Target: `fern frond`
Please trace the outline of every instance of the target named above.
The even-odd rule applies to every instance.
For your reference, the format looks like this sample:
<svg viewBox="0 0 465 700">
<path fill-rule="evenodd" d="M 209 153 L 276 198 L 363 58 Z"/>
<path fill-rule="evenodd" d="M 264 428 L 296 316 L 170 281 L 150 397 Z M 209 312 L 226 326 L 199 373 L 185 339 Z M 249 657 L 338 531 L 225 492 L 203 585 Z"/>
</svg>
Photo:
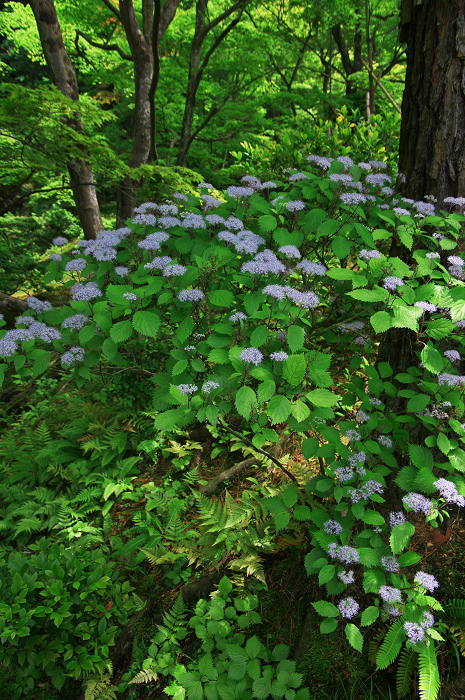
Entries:
<svg viewBox="0 0 465 700">
<path fill-rule="evenodd" d="M 442 617 L 444 621 L 461 620 L 465 620 L 465 599 L 449 599 L 444 605 L 444 612 Z"/>
<path fill-rule="evenodd" d="M 376 658 L 376 666 L 380 669 L 385 669 L 395 661 L 400 651 L 405 634 L 400 620 L 396 620 L 391 626 L 380 648 Z"/>
<path fill-rule="evenodd" d="M 179 541 L 184 535 L 185 525 L 180 518 L 179 511 L 175 510 L 172 514 L 167 524 L 163 535 L 166 539 L 174 541 Z"/>
<path fill-rule="evenodd" d="M 194 486 L 197 482 L 199 479 L 198 468 L 197 466 L 189 470 L 184 474 L 183 479 L 189 486 Z"/>
<path fill-rule="evenodd" d="M 369 643 L 368 646 L 368 658 L 371 664 L 376 665 L 376 659 L 379 649 L 380 644 L 382 640 L 385 636 L 385 632 L 382 630 L 377 633 Z"/>
<path fill-rule="evenodd" d="M 148 683 L 151 681 L 155 681 L 158 679 L 158 675 L 154 671 L 150 669 L 144 669 L 139 672 L 128 684 L 143 683 Z"/>
<path fill-rule="evenodd" d="M 404 649 L 401 653 L 398 664 L 396 682 L 397 693 L 399 698 L 403 698 L 409 690 L 411 684 L 413 671 L 418 663 L 418 655 L 412 647 Z"/>
<path fill-rule="evenodd" d="M 85 700 L 116 700 L 117 686 L 111 685 L 111 677 L 107 674 L 98 679 L 91 679 L 87 681 L 85 689 Z"/>
<path fill-rule="evenodd" d="M 153 566 L 156 566 L 162 563 L 162 558 L 166 555 L 167 549 L 162 545 L 157 546 L 159 547 L 153 548 L 142 548 L 141 550 Z"/>
<path fill-rule="evenodd" d="M 421 700 L 437 700 L 440 685 L 440 680 L 435 645 L 431 642 L 428 647 L 424 646 L 419 653 L 419 693 Z"/>
<path fill-rule="evenodd" d="M 245 570 L 247 576 L 253 576 L 266 585 L 265 572 L 262 563 L 262 559 L 257 555 L 251 553 L 240 558 L 233 560 L 229 565 L 230 568 L 242 571 Z"/>
</svg>

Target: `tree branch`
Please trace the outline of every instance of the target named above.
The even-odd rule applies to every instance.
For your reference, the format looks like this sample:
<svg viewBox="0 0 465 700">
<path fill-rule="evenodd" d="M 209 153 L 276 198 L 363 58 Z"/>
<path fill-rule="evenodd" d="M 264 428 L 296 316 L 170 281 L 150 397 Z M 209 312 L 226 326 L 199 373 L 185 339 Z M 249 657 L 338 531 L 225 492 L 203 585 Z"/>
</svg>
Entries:
<svg viewBox="0 0 465 700">
<path fill-rule="evenodd" d="M 121 15 L 118 8 L 109 0 L 102 0 L 105 6 L 109 8 L 110 10 L 121 23 L 122 20 Z"/>
<path fill-rule="evenodd" d="M 131 54 L 128 54 L 121 49 L 121 47 L 116 44 L 108 44 L 96 42 L 91 39 L 89 35 L 82 31 L 78 29 L 76 31 L 76 41 L 78 41 L 78 37 L 80 36 L 88 42 L 93 47 L 102 49 L 108 51 L 117 51 L 122 59 L 131 61 L 133 60 Z"/>
</svg>

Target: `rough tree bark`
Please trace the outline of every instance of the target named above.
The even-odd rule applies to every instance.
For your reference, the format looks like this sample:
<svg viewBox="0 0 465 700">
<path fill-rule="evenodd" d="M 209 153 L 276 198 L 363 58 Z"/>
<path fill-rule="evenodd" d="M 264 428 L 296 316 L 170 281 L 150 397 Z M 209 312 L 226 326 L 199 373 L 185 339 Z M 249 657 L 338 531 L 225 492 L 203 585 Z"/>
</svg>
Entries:
<svg viewBox="0 0 465 700">
<path fill-rule="evenodd" d="M 50 72 L 53 84 L 69 99 L 78 102 L 79 94 L 76 76 L 74 68 L 64 47 L 60 25 L 57 16 L 53 0 L 28 0 L 34 14 L 45 59 Z M 89 154 L 82 148 L 82 158 L 71 158 L 68 164 L 68 172 L 79 219 L 86 239 L 95 239 L 97 235 L 103 228 L 93 177 L 92 169 L 89 164 Z M 84 128 L 77 108 L 75 117 L 69 120 L 67 124 L 80 133 L 84 133 Z"/>
<path fill-rule="evenodd" d="M 403 96 L 399 156 L 399 170 L 406 178 L 402 191 L 405 196 L 418 200 L 429 194 L 436 196 L 438 209 L 442 208 L 444 198 L 450 196 L 459 197 L 465 194 L 465 0 L 403 0 L 401 40 L 407 42 L 407 65 L 405 87 Z"/>
</svg>

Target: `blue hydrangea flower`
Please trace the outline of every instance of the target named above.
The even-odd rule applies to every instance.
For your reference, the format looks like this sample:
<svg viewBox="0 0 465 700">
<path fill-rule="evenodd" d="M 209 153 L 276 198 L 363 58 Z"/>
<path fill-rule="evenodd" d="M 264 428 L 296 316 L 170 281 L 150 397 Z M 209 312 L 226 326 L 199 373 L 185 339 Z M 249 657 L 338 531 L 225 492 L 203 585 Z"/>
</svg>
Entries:
<svg viewBox="0 0 465 700">
<path fill-rule="evenodd" d="M 455 350 L 447 350 L 444 352 L 444 356 L 451 362 L 456 362 L 460 360 L 461 356 L 459 352 Z"/>
<path fill-rule="evenodd" d="M 401 286 L 405 285 L 404 284 L 403 280 L 397 277 L 393 276 L 389 276 L 384 279 L 383 283 L 383 287 L 388 290 L 392 291 L 396 291 L 397 287 Z"/>
<path fill-rule="evenodd" d="M 286 257 L 293 258 L 301 258 L 301 256 L 300 252 L 296 246 L 292 245 L 287 245 L 279 247 L 279 252 L 286 256 Z"/>
<path fill-rule="evenodd" d="M 114 270 L 117 275 L 121 277 L 127 276 L 129 272 L 129 268 L 125 266 L 116 266 Z"/>
<path fill-rule="evenodd" d="M 216 382 L 212 381 L 206 381 L 202 386 L 202 391 L 205 393 L 209 394 L 211 391 L 220 387 L 220 384 Z"/>
<path fill-rule="evenodd" d="M 350 205 L 359 205 L 364 203 L 368 200 L 364 194 L 355 192 L 357 193 L 342 193 L 340 196 L 341 201 L 345 204 Z"/>
<path fill-rule="evenodd" d="M 361 440 L 361 436 L 359 432 L 355 430 L 351 429 L 348 429 L 345 434 L 348 439 L 349 437 L 349 440 Z"/>
<path fill-rule="evenodd" d="M 246 314 L 242 312 L 236 312 L 229 317 L 229 320 L 234 323 L 235 323 L 241 320 L 245 321 L 247 318 Z"/>
<path fill-rule="evenodd" d="M 227 187 L 226 194 L 235 199 L 251 196 L 255 192 L 251 187 L 247 187 L 233 186 L 234 185 Z"/>
<path fill-rule="evenodd" d="M 387 436 L 385 435 L 380 435 L 378 438 L 378 442 L 380 445 L 389 449 L 392 448 L 393 444 L 392 440 Z"/>
<path fill-rule="evenodd" d="M 67 244 L 68 243 L 68 239 L 64 237 L 60 236 L 58 236 L 52 240 L 53 245 L 58 246 L 62 246 Z"/>
<path fill-rule="evenodd" d="M 168 277 L 178 277 L 183 275 L 187 272 L 187 268 L 185 266 L 178 264 L 169 264 L 163 267 L 163 276 Z"/>
<path fill-rule="evenodd" d="M 61 356 L 61 363 L 69 367 L 72 364 L 77 361 L 84 361 L 85 352 L 83 348 L 78 346 L 72 346 L 70 350 L 65 353 Z"/>
<path fill-rule="evenodd" d="M 280 351 L 282 352 L 275 352 L 270 354 L 270 359 L 275 361 L 280 362 L 287 360 L 289 356 L 286 352 Z"/>
<path fill-rule="evenodd" d="M 177 386 L 177 389 L 184 395 L 189 395 L 193 393 L 198 390 L 198 389 L 197 385 L 191 384 L 181 384 Z"/>
<path fill-rule="evenodd" d="M 334 520 L 327 520 L 323 525 L 324 532 L 328 534 L 333 534 L 338 535 L 341 531 L 342 533 L 343 528 L 341 524 Z"/>
<path fill-rule="evenodd" d="M 428 629 L 434 626 L 435 622 L 434 617 L 431 612 L 425 610 L 423 613 L 423 619 L 420 625 L 423 629 Z"/>
<path fill-rule="evenodd" d="M 49 259 L 53 261 L 57 261 L 57 262 L 62 260 L 62 255 L 57 253 L 52 253 L 49 257 Z"/>
<path fill-rule="evenodd" d="M 29 308 L 33 310 L 34 312 L 39 313 L 46 311 L 52 310 L 52 304 L 49 302 L 40 300 L 33 296 L 27 298 L 26 302 Z"/>
<path fill-rule="evenodd" d="M 102 296 L 102 292 L 98 286 L 95 282 L 88 282 L 87 284 L 77 283 L 71 288 L 71 296 L 73 300 L 78 300 L 89 301 L 95 298 Z"/>
<path fill-rule="evenodd" d="M 297 264 L 296 269 L 302 270 L 305 274 L 310 275 L 324 276 L 327 272 L 327 268 L 322 264 L 307 260 L 303 260 Z"/>
<path fill-rule="evenodd" d="M 295 212 L 300 211 L 306 208 L 306 207 L 305 203 L 301 200 L 294 200 L 296 201 L 291 201 L 287 203 L 287 210 L 290 212 Z"/>
<path fill-rule="evenodd" d="M 125 292 L 127 293 L 123 293 L 122 297 L 130 301 L 134 301 L 138 298 L 136 294 L 129 292 Z"/>
<path fill-rule="evenodd" d="M 64 329 L 68 328 L 72 330 L 80 330 L 84 326 L 88 319 L 88 317 L 82 314 L 75 314 L 63 320 L 62 327 Z"/>
<path fill-rule="evenodd" d="M 402 498 L 405 507 L 413 510 L 417 513 L 422 512 L 426 515 L 429 515 L 432 507 L 432 502 L 425 497 L 421 494 L 413 492 Z"/>
<path fill-rule="evenodd" d="M 396 573 L 400 570 L 400 566 L 394 556 L 388 556 L 390 555 L 381 557 L 381 564 L 387 572 Z"/>
</svg>

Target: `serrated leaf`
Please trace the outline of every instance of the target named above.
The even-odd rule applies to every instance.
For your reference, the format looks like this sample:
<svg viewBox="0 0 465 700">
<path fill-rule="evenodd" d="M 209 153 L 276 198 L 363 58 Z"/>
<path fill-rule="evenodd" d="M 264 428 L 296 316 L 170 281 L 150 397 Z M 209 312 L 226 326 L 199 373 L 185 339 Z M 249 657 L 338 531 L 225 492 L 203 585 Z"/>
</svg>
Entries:
<svg viewBox="0 0 465 700">
<path fill-rule="evenodd" d="M 328 407 L 332 406 L 340 401 L 340 397 L 336 394 L 325 389 L 316 389 L 306 394 L 306 398 L 315 406 L 320 407 Z"/>
<path fill-rule="evenodd" d="M 291 325 L 287 330 L 287 342 L 290 348 L 293 353 L 302 348 L 304 344 L 305 338 L 304 330 L 299 326 L 295 325 Z"/>
<path fill-rule="evenodd" d="M 334 578 L 335 574 L 335 566 L 331 564 L 327 564 L 320 569 L 319 576 L 319 584 L 320 586 L 328 582 Z"/>
<path fill-rule="evenodd" d="M 276 514 L 274 520 L 275 524 L 275 528 L 277 533 L 288 525 L 290 520 L 290 513 L 287 511 L 281 511 Z"/>
<path fill-rule="evenodd" d="M 425 467 L 432 470 L 433 468 L 433 455 L 431 451 L 426 447 L 422 445 L 411 443 L 408 447 L 410 459 L 414 465 L 418 468 Z"/>
<path fill-rule="evenodd" d="M 246 418 L 250 417 L 252 406 L 257 405 L 257 398 L 254 391 L 250 387 L 246 386 L 242 386 L 236 393 L 235 404 L 238 413 Z"/>
<path fill-rule="evenodd" d="M 305 375 L 307 365 L 304 354 L 300 354 L 298 355 L 290 355 L 282 364 L 282 370 L 283 378 L 292 386 L 298 386 L 302 381 Z"/>
<path fill-rule="evenodd" d="M 269 402 L 267 406 L 267 412 L 270 418 L 273 425 L 279 423 L 285 422 L 291 412 L 291 403 L 285 396 L 281 395 L 275 395 Z"/>
<path fill-rule="evenodd" d="M 114 324 L 110 330 L 110 336 L 113 341 L 117 344 L 124 342 L 129 339 L 133 332 L 133 328 L 132 324 L 130 320 L 126 320 Z"/>
<path fill-rule="evenodd" d="M 193 330 L 194 326 L 194 322 L 191 316 L 188 316 L 181 322 L 176 332 L 176 336 L 181 343 L 184 343 L 186 339 L 190 336 Z"/>
<path fill-rule="evenodd" d="M 455 324 L 448 319 L 442 318 L 440 319 L 435 319 L 429 322 L 426 327 L 426 333 L 432 340 L 438 340 L 450 336 L 455 329 Z"/>
<path fill-rule="evenodd" d="M 304 457 L 308 460 L 314 457 L 319 446 L 319 442 L 317 438 L 307 438 L 303 440 L 301 446 L 301 450 Z"/>
<path fill-rule="evenodd" d="M 133 325 L 135 330 L 145 336 L 153 338 L 157 336 L 161 321 L 159 316 L 155 313 L 146 310 L 136 311 L 133 317 Z"/>
<path fill-rule="evenodd" d="M 380 311 L 373 314 L 370 318 L 370 323 L 374 329 L 375 333 L 379 333 L 387 331 L 391 326 L 391 318 L 390 314 L 385 311 Z"/>
<path fill-rule="evenodd" d="M 369 626 L 378 618 L 380 613 L 378 608 L 375 606 L 370 606 L 363 611 L 361 618 L 361 626 Z"/>
<path fill-rule="evenodd" d="M 333 618 L 325 618 L 320 624 L 320 633 L 325 634 L 329 634 L 333 632 L 336 628 L 338 624 L 337 620 Z"/>
<path fill-rule="evenodd" d="M 380 586 L 385 585 L 386 581 L 386 577 L 383 571 L 376 569 L 365 571 L 363 578 L 363 588 L 366 593 L 378 593 Z"/>
<path fill-rule="evenodd" d="M 214 290 L 209 293 L 208 301 L 211 305 L 221 307 L 225 307 L 229 308 L 232 304 L 234 300 L 234 294 L 229 290 Z"/>
<path fill-rule="evenodd" d="M 261 215 L 258 220 L 260 231 L 264 232 L 268 232 L 272 231 L 276 228 L 277 224 L 277 220 L 273 215 L 269 214 Z"/>
<path fill-rule="evenodd" d="M 256 327 L 253 331 L 251 335 L 250 340 L 251 346 L 256 348 L 260 347 L 265 344 L 268 338 L 269 334 L 268 328 L 262 325 Z"/>
<path fill-rule="evenodd" d="M 409 551 L 399 556 L 398 563 L 401 567 L 410 566 L 417 564 L 421 559 L 421 555 L 415 552 Z"/>
<path fill-rule="evenodd" d="M 408 545 L 411 537 L 415 531 L 415 527 L 411 523 L 407 522 L 396 526 L 392 529 L 390 537 L 390 546 L 393 554 L 398 554 L 404 550 Z"/>
<path fill-rule="evenodd" d="M 291 508 L 297 503 L 298 497 L 297 488 L 295 484 L 291 484 L 282 494 L 281 496 L 286 507 Z"/>
<path fill-rule="evenodd" d="M 339 616 L 339 611 L 337 607 L 331 603 L 326 601 L 316 601 L 318 602 L 311 603 L 314 608 L 318 614 L 324 617 L 329 617 L 333 618 Z"/>
<path fill-rule="evenodd" d="M 375 287 L 371 290 L 363 289 L 357 289 L 347 293 L 347 295 L 355 299 L 366 302 L 370 302 L 374 303 L 380 301 L 385 301 L 389 294 L 387 290 L 381 287 Z"/>
<path fill-rule="evenodd" d="M 444 367 L 445 362 L 442 356 L 436 349 L 431 347 L 427 345 L 422 349 L 421 354 L 421 360 L 425 368 L 434 374 L 439 374 Z"/>
<path fill-rule="evenodd" d="M 345 633 L 348 640 L 351 646 L 355 649 L 360 652 L 362 651 L 363 643 L 363 637 L 358 627 L 352 623 L 347 623 L 345 627 Z"/>
<path fill-rule="evenodd" d="M 332 242 L 332 250 L 334 254 L 338 259 L 342 259 L 347 257 L 350 253 L 351 249 L 351 245 L 347 239 L 340 235 L 336 235 Z"/>
<path fill-rule="evenodd" d="M 424 410 L 432 398 L 426 394 L 418 394 L 411 398 L 408 402 L 406 408 L 407 412 L 417 413 Z"/>
<path fill-rule="evenodd" d="M 297 521 L 310 520 L 311 518 L 311 510 L 308 506 L 304 505 L 299 505 L 294 508 L 293 515 L 294 519 L 299 520 Z"/>
<path fill-rule="evenodd" d="M 274 380 L 268 380 L 258 385 L 257 394 L 260 404 L 269 400 L 275 395 L 276 391 L 276 386 Z"/>
</svg>

